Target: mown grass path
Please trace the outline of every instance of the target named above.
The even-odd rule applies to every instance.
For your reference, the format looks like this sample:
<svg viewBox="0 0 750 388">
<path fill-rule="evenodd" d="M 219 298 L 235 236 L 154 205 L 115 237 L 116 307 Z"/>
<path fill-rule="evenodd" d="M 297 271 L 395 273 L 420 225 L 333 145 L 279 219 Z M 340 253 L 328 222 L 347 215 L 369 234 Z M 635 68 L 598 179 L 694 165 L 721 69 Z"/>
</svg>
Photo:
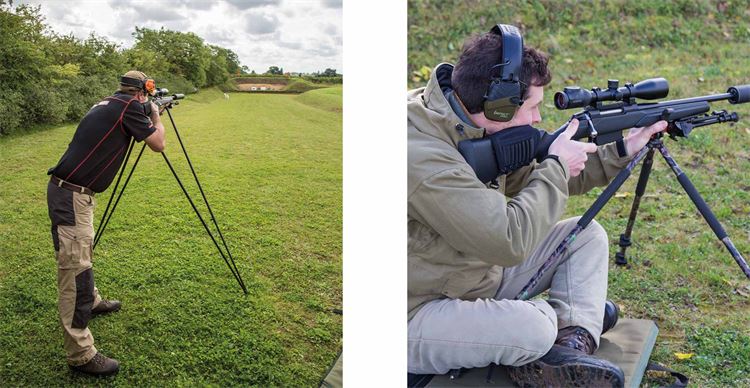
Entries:
<svg viewBox="0 0 750 388">
<path fill-rule="evenodd" d="M 173 109 L 173 116 L 207 196 L 250 293 L 244 297 L 159 154 L 146 151 L 94 255 L 95 282 L 105 297 L 123 300 L 123 311 L 94 319 L 90 324 L 99 351 L 120 360 L 123 366 L 117 377 L 96 380 L 72 374 L 66 366 L 57 314 L 56 268 L 46 204 L 47 168 L 55 164 L 76 130 L 73 124 L 0 139 L 0 349 L 0 386 L 114 385 L 119 386 L 315 386 L 341 347 L 342 317 L 329 312 L 342 304 L 342 137 L 341 88 L 317 90 L 305 95 L 264 95 L 233 93 L 227 101 L 217 90 L 203 90 Z M 209 217 L 166 116 L 167 153 L 207 221 Z M 95 228 L 108 200 L 109 191 L 98 195 Z"/>
</svg>

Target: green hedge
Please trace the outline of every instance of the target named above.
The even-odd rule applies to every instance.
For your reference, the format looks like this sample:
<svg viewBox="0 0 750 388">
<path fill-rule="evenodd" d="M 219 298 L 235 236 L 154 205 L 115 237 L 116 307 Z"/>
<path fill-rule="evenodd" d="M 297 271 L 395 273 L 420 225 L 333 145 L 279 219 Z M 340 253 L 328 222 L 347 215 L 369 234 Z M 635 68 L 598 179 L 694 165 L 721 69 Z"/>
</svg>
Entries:
<svg viewBox="0 0 750 388">
<path fill-rule="evenodd" d="M 142 70 L 154 79 L 158 87 L 167 88 L 172 93 L 194 93 L 201 87 L 217 86 L 226 92 L 235 89 L 229 77 L 240 68 L 237 56 L 231 50 L 205 44 L 201 38 L 193 34 L 160 29 L 135 28 L 136 43 L 131 49 L 123 49 L 106 39 L 92 34 L 88 39 L 82 40 L 69 35 L 57 35 L 46 25 L 40 12 L 41 6 L 20 5 L 15 8 L 5 0 L 0 0 L 0 92 L 0 136 L 42 124 L 58 124 L 63 122 L 80 120 L 93 104 L 117 90 L 120 76 L 130 69 Z"/>
</svg>

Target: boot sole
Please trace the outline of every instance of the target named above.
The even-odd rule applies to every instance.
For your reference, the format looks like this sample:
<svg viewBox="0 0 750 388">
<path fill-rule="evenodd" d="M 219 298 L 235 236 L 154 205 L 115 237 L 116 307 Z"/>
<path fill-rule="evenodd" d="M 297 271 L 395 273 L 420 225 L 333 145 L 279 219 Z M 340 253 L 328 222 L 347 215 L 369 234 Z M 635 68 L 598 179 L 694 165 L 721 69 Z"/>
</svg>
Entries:
<svg viewBox="0 0 750 388">
<path fill-rule="evenodd" d="M 112 371 L 101 372 L 99 373 L 95 373 L 84 371 L 72 366 L 68 367 L 73 371 L 77 373 L 84 374 L 88 376 L 97 377 L 106 377 L 114 375 L 118 373 L 119 371 L 119 367 L 116 369 Z"/>
<path fill-rule="evenodd" d="M 622 387 L 624 382 L 621 376 L 611 369 L 602 367 L 593 366 L 589 364 L 575 363 L 570 363 L 563 365 L 552 365 L 546 364 L 540 361 L 536 361 L 519 367 L 509 368 L 508 372 L 512 380 L 518 385 L 524 387 Z"/>
<path fill-rule="evenodd" d="M 91 316 L 103 315 L 113 313 L 121 310 L 121 306 L 119 306 L 116 308 L 111 310 L 96 312 L 92 310 L 91 314 L 93 315 Z"/>
</svg>

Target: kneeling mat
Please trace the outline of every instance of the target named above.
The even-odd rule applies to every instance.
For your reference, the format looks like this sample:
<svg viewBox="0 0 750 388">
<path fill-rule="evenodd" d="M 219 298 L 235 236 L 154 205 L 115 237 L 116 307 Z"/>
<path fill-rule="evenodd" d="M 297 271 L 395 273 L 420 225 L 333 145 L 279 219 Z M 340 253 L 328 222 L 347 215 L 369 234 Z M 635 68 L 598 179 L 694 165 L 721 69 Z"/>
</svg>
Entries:
<svg viewBox="0 0 750 388">
<path fill-rule="evenodd" d="M 626 387 L 638 387 L 645 372 L 646 367 L 657 337 L 658 329 L 653 321 L 638 319 L 620 319 L 615 327 L 602 336 L 599 347 L 595 355 L 610 361 L 619 366 L 624 371 Z M 511 387 L 515 385 L 509 378 L 505 366 L 495 366 L 492 375 L 492 381 L 487 381 L 489 367 L 465 370 L 456 378 L 451 380 L 448 374 L 436 376 L 425 386 L 430 387 L 455 387 L 470 386 Z"/>
</svg>

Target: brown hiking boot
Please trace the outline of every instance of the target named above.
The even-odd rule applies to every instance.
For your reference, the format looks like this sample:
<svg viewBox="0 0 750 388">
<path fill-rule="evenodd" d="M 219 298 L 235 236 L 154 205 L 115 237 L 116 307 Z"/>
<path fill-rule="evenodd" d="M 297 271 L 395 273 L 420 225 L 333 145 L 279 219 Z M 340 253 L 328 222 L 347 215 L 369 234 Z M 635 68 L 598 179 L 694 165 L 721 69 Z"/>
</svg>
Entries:
<svg viewBox="0 0 750 388">
<path fill-rule="evenodd" d="M 108 376 L 116 374 L 119 370 L 119 362 L 116 360 L 102 355 L 101 353 L 97 352 L 91 360 L 85 364 L 77 366 L 70 366 L 70 368 L 76 371 L 94 376 Z"/>
<path fill-rule="evenodd" d="M 95 308 L 91 310 L 92 316 L 109 313 L 118 311 L 121 307 L 121 302 L 116 300 L 102 300 Z"/>
<path fill-rule="evenodd" d="M 540 359 L 520 367 L 509 369 L 511 379 L 517 384 L 523 387 L 551 386 L 578 387 L 622 387 L 624 383 L 624 374 L 620 368 L 608 361 L 592 356 L 597 347 L 594 339 L 586 329 L 576 326 L 570 326 L 560 330 L 555 343 L 550 351 Z"/>
<path fill-rule="evenodd" d="M 592 356 L 578 350 L 559 345 L 553 345 L 549 352 L 539 359 L 519 367 L 508 367 L 509 376 L 514 383 L 522 387 L 624 387 L 624 374 L 618 366 L 606 360 Z"/>
<path fill-rule="evenodd" d="M 559 330 L 555 344 L 578 350 L 589 355 L 593 354 L 597 347 L 595 340 L 587 330 L 578 326 L 570 326 Z"/>
</svg>

